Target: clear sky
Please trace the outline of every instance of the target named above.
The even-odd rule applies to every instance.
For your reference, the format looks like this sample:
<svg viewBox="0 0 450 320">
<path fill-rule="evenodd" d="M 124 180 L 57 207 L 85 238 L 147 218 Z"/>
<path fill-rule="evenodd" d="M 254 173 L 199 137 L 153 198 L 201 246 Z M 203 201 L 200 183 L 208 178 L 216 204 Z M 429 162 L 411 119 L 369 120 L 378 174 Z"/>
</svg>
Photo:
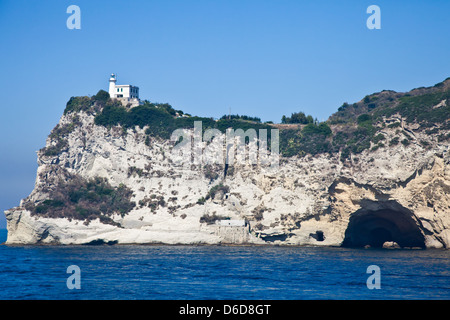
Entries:
<svg viewBox="0 0 450 320">
<path fill-rule="evenodd" d="M 59 120 L 70 96 L 95 94 L 99 89 L 107 90 L 109 73 L 118 73 L 118 84 L 132 84 L 140 87 L 140 97 L 155 102 L 168 102 L 176 108 L 195 115 L 218 117 L 229 112 L 259 117 L 264 121 L 280 122 L 281 116 L 301 111 L 325 121 L 344 102 L 357 102 L 367 94 L 387 89 L 406 91 L 416 87 L 433 85 L 450 76 L 450 26 L 449 22 L 450 0 L 369 1 L 301 0 L 136 0 L 121 1 L 63 0 L 45 1 L 0 0 L 0 80 L 1 96 L 0 211 L 13 207 L 33 189 L 37 166 L 36 151 L 44 146 L 46 137 Z M 66 25 L 68 5 L 77 4 L 81 10 L 81 30 L 69 30 Z M 365 10 L 373 3 L 381 8 L 381 30 L 369 30 L 365 23 L 370 16 Z M 0 228 L 5 227 L 5 217 L 0 213 Z"/>
</svg>

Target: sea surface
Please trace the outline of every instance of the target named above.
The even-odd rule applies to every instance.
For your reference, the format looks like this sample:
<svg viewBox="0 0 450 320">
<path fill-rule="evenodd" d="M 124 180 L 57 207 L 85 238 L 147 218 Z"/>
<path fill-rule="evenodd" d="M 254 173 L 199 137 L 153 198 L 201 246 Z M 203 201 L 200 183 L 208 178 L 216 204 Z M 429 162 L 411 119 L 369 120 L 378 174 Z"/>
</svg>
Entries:
<svg viewBox="0 0 450 320">
<path fill-rule="evenodd" d="M 431 299 L 435 300 L 450 299 L 450 250 L 399 250 L 304 247 L 242 246 L 147 246 L 143 245 L 111 246 L 14 246 L 0 245 L 0 299 L 122 299 L 181 300 L 227 299 L 248 300 L 357 299 Z M 367 273 L 368 266 L 379 266 L 380 289 L 368 289 L 367 279 L 378 274 Z M 79 266 L 79 282 L 73 281 L 73 273 L 67 273 L 68 266 Z M 72 284 L 79 283 L 81 289 L 69 289 L 66 282 L 70 276 Z M 0 242 L 6 241 L 6 230 L 0 230 Z"/>
</svg>

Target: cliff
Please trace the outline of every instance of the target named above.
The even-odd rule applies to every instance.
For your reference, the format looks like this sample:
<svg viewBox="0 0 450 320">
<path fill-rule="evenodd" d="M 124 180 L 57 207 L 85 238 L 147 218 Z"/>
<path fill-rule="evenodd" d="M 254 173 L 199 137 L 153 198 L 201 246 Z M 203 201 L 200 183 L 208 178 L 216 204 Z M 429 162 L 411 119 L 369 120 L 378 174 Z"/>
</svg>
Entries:
<svg viewBox="0 0 450 320">
<path fill-rule="evenodd" d="M 132 109 L 125 108 L 100 93 L 93 97 L 71 97 L 58 124 L 48 137 L 45 147 L 38 151 L 38 169 L 34 191 L 19 206 L 6 211 L 8 234 L 7 244 L 148 244 L 153 243 L 176 244 L 260 244 L 374 247 L 388 246 L 450 248 L 450 79 L 429 88 L 419 88 L 406 93 L 386 91 L 370 95 L 351 105 L 345 103 L 326 123 L 282 126 L 244 120 L 214 121 L 210 119 L 187 116 L 167 105 L 146 104 Z M 194 121 L 203 121 L 204 128 L 215 128 L 217 136 L 227 137 L 224 128 L 279 129 L 279 146 L 281 155 L 277 166 L 236 160 L 233 164 L 196 162 L 174 156 L 175 141 L 170 140 L 171 131 L 182 128 L 188 142 L 195 134 Z M 203 150 L 211 146 L 217 155 L 227 153 L 226 145 L 205 141 L 195 147 Z M 259 141 L 250 139 L 246 148 Z"/>
</svg>

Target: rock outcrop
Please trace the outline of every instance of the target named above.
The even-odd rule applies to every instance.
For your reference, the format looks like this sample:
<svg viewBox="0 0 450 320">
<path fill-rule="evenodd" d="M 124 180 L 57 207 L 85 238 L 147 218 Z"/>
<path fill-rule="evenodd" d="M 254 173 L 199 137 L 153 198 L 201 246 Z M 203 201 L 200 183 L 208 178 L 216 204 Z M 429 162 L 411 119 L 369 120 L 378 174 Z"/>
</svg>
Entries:
<svg viewBox="0 0 450 320">
<path fill-rule="evenodd" d="M 448 140 L 439 141 L 437 136 L 418 129 L 415 124 L 402 123 L 402 130 L 413 133 L 408 144 L 397 143 L 385 148 L 371 148 L 343 160 L 340 153 L 326 153 L 281 158 L 277 169 L 239 162 L 228 168 L 225 176 L 224 165 L 177 165 L 171 155 L 174 142 L 154 137 L 148 138 L 145 129 L 138 126 L 125 130 L 119 126 L 109 128 L 95 124 L 95 112 L 81 110 L 64 114 L 57 127 L 47 140 L 46 147 L 38 152 L 38 169 L 34 191 L 16 207 L 6 211 L 8 234 L 7 244 L 157 244 L 269 244 L 286 245 L 353 246 L 443 248 L 450 248 L 450 156 Z M 89 216 L 85 220 L 75 215 L 50 216 L 38 205 L 54 199 L 55 190 L 74 178 L 84 179 L 105 178 L 111 189 L 126 186 L 130 191 L 132 208 L 126 212 L 116 212 L 108 216 Z M 398 134 L 397 127 L 384 127 L 383 132 L 387 140 Z M 218 222 L 226 220 L 243 221 L 242 225 L 228 225 Z M 227 186 L 214 194 L 209 194 L 214 186 Z M 45 203 L 50 206 L 60 204 L 53 202 Z M 79 207 L 75 207 L 79 214 L 83 213 Z"/>
</svg>

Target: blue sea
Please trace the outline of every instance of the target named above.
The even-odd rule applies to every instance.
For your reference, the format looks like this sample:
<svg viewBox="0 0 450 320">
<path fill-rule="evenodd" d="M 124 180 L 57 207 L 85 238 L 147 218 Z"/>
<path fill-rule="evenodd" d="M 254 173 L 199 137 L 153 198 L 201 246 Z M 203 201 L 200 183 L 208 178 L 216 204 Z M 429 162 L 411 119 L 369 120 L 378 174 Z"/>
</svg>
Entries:
<svg viewBox="0 0 450 320">
<path fill-rule="evenodd" d="M 111 246 L 14 246 L 0 245 L 0 299 L 127 299 L 176 300 L 292 300 L 315 299 L 363 300 L 376 299 L 429 299 L 438 300 L 450 298 L 450 250 L 394 250 L 302 247 L 246 246 L 147 246 L 143 245 Z M 72 274 L 66 272 L 70 265 L 78 265 L 80 289 L 68 289 L 67 280 Z M 366 271 L 371 264 L 379 267 L 379 289 L 368 289 L 367 279 L 373 275 Z M 0 242 L 6 241 L 6 230 L 0 230 Z"/>
</svg>

